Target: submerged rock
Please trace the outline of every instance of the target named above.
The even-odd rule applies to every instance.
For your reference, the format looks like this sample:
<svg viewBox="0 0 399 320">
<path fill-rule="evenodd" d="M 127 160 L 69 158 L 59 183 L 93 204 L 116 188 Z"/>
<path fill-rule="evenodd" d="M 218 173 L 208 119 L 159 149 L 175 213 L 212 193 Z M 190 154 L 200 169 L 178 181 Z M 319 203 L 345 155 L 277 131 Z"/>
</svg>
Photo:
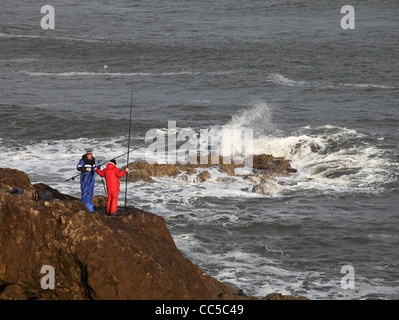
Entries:
<svg viewBox="0 0 399 320">
<path fill-rule="evenodd" d="M 156 163 L 152 164 L 144 162 L 134 162 L 128 165 L 131 171 L 128 176 L 128 181 L 139 181 L 152 182 L 156 181 L 152 179 L 152 177 L 175 176 L 180 174 L 180 170 L 175 166 L 171 164 L 160 164 Z M 126 166 L 121 169 L 124 170 Z"/>
<path fill-rule="evenodd" d="M 288 175 L 291 173 L 297 172 L 297 170 L 291 167 L 290 161 L 285 159 L 281 157 L 275 157 L 271 155 L 263 154 L 258 155 L 254 155 L 253 160 L 253 165 L 254 169 L 267 171 L 268 173 L 272 173 L 278 176 L 283 176 Z"/>
<path fill-rule="evenodd" d="M 279 293 L 270 293 L 272 294 L 268 294 L 265 298 L 264 296 L 263 300 L 309 300 L 308 298 L 303 296 L 297 297 L 296 297 L 292 295 L 283 295 Z"/>
<path fill-rule="evenodd" d="M 197 175 L 197 181 L 202 182 L 204 182 L 210 179 L 211 178 L 211 174 L 206 170 L 207 171 L 203 171 Z"/>
<path fill-rule="evenodd" d="M 236 169 L 244 168 L 243 164 L 239 164 L 232 161 L 229 163 L 223 163 L 223 157 L 213 158 L 210 156 L 204 159 L 199 156 L 195 158 L 188 158 L 184 164 L 178 163 L 174 165 L 170 164 L 164 164 L 140 162 L 134 162 L 129 165 L 130 172 L 128 176 L 128 181 L 133 181 L 156 182 L 152 177 L 176 176 L 181 175 L 182 180 L 198 182 L 203 182 L 211 178 L 209 171 L 203 171 L 197 174 L 199 169 L 210 168 L 217 168 L 222 172 L 230 176 L 243 176 L 236 171 Z M 271 155 L 262 154 L 253 156 L 253 173 L 244 177 L 251 176 L 262 180 L 254 183 L 265 183 L 271 180 L 275 181 L 273 177 L 280 176 L 287 176 L 297 170 L 292 168 L 289 160 L 279 157 L 275 157 Z M 196 175 L 196 179 L 188 179 L 188 175 Z M 218 179 L 217 182 L 223 182 L 223 179 Z M 230 182 L 233 180 L 224 180 Z"/>
</svg>

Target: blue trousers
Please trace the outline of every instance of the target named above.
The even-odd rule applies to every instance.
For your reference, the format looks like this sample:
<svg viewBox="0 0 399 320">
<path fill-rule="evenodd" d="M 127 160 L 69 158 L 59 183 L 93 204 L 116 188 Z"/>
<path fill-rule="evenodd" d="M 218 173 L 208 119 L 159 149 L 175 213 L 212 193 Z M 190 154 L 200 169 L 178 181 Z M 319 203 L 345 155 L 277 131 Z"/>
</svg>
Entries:
<svg viewBox="0 0 399 320">
<path fill-rule="evenodd" d="M 94 206 L 92 202 L 92 200 L 94 192 L 94 180 L 95 171 L 90 171 L 92 172 L 86 172 L 81 175 L 80 184 L 81 182 L 81 191 L 82 193 L 81 198 L 81 202 L 85 204 L 89 211 L 94 212 Z"/>
</svg>

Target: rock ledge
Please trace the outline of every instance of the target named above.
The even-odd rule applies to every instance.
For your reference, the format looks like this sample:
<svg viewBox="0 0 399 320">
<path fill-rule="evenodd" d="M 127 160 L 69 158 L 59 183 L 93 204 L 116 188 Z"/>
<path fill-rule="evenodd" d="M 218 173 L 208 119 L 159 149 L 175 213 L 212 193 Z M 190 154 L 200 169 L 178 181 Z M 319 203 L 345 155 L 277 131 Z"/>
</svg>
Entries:
<svg viewBox="0 0 399 320">
<path fill-rule="evenodd" d="M 27 175 L 20 171 L 2 167 L 0 171 L 0 299 L 74 299 L 85 300 L 89 299 L 170 300 L 249 299 L 259 299 L 254 297 L 247 297 L 241 292 L 203 273 L 199 266 L 184 258 L 176 247 L 163 218 L 134 208 L 118 217 L 108 217 L 103 213 L 91 214 L 79 200 L 60 193 L 56 190 L 42 184 L 32 185 Z M 41 288 L 41 282 L 45 274 L 41 274 L 41 268 L 45 265 L 53 266 L 55 273 L 55 288 L 46 290 Z M 51 193 L 51 199 L 44 201 L 34 201 L 33 196 L 35 191 Z M 24 195 L 9 193 L 14 188 L 24 189 Z M 280 300 L 283 296 L 277 294 Z"/>
</svg>

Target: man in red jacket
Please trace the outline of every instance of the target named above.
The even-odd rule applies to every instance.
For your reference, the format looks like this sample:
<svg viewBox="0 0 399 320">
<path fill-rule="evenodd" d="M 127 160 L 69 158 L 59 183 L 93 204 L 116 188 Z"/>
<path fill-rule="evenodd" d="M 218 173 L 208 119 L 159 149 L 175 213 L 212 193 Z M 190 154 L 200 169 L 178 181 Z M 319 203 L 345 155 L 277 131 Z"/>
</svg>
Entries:
<svg viewBox="0 0 399 320">
<path fill-rule="evenodd" d="M 107 215 L 113 215 L 117 214 L 118 197 L 120 188 L 120 184 L 119 179 L 123 177 L 130 170 L 127 168 L 123 171 L 119 170 L 116 166 L 116 160 L 111 160 L 110 162 L 104 170 L 96 169 L 96 171 L 100 176 L 105 177 L 107 186 L 108 199 L 107 206 Z"/>
</svg>

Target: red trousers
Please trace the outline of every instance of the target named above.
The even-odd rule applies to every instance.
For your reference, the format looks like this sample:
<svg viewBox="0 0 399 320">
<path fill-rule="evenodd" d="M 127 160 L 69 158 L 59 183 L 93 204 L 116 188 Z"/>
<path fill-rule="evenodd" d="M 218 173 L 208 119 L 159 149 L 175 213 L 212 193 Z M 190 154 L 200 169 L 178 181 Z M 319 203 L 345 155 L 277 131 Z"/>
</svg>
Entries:
<svg viewBox="0 0 399 320">
<path fill-rule="evenodd" d="M 107 212 L 108 213 L 110 214 L 118 212 L 117 211 L 118 201 L 119 191 L 117 192 L 110 192 L 108 190 Z"/>
<path fill-rule="evenodd" d="M 118 198 L 119 193 L 120 185 L 119 179 L 125 175 L 127 171 L 120 171 L 113 163 L 109 163 L 105 169 L 103 170 L 96 169 L 96 171 L 100 176 L 105 177 L 107 185 L 108 198 L 107 207 L 107 213 L 111 214 L 117 212 Z"/>
</svg>

